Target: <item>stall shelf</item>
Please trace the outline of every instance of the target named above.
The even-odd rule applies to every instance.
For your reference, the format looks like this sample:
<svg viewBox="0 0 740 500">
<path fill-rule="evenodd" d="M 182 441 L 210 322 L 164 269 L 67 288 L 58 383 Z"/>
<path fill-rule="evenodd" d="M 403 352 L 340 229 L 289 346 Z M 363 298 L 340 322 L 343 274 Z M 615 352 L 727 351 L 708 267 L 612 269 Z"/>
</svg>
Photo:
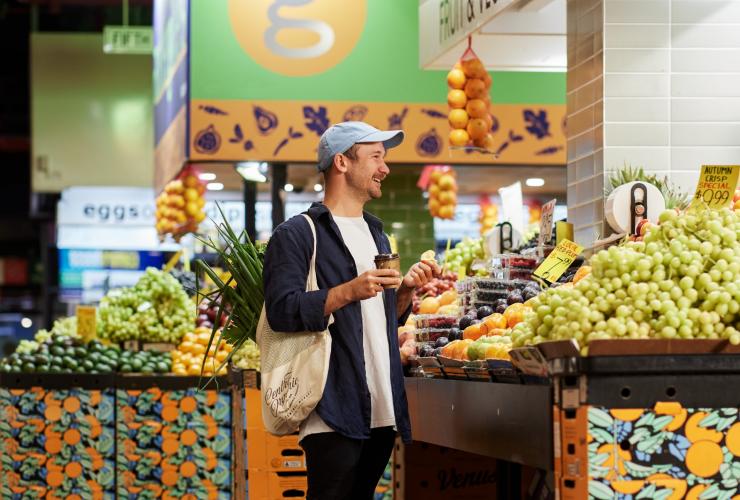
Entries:
<svg viewBox="0 0 740 500">
<path fill-rule="evenodd" d="M 552 391 L 551 386 L 491 383 L 425 378 L 406 378 L 406 388 L 414 440 L 421 441 L 537 468 L 549 470 L 553 469 L 552 456 Z"/>
</svg>

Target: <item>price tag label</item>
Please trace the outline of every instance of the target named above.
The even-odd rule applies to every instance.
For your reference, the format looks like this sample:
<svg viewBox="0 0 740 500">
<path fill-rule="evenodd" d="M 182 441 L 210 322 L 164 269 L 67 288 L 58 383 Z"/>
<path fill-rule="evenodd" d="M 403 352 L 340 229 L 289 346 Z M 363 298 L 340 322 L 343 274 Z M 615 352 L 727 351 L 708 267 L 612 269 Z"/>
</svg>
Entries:
<svg viewBox="0 0 740 500">
<path fill-rule="evenodd" d="M 79 305 L 76 307 L 77 327 L 77 332 L 78 336 L 87 341 L 92 339 L 97 335 L 96 324 L 96 308 L 93 306 L 85 306 Z"/>
<path fill-rule="evenodd" d="M 552 235 L 554 210 L 556 203 L 556 198 L 542 205 L 540 224 L 540 229 L 538 242 L 540 246 L 550 242 Z"/>
<path fill-rule="evenodd" d="M 563 239 L 533 273 L 536 276 L 551 283 L 556 282 L 575 260 L 584 248 L 574 242 L 567 239 Z"/>
<path fill-rule="evenodd" d="M 740 171 L 740 165 L 703 165 L 701 171 L 700 177 L 692 205 L 700 205 L 703 203 L 711 209 L 718 209 L 726 207 L 731 203 L 737 184 Z"/>
<path fill-rule="evenodd" d="M 560 243 L 564 239 L 574 240 L 574 228 L 573 224 L 563 221 L 557 221 L 556 224 L 556 245 Z"/>
</svg>

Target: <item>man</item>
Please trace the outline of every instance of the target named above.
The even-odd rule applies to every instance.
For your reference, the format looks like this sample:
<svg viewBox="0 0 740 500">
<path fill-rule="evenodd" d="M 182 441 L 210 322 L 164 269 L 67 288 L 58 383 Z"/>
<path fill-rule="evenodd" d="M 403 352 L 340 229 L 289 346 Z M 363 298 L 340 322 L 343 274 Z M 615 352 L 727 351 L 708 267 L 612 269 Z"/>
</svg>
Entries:
<svg viewBox="0 0 740 500">
<path fill-rule="evenodd" d="M 278 332 L 324 331 L 332 314 L 335 321 L 329 329 L 332 339 L 329 373 L 322 398 L 314 411 L 300 427 L 301 446 L 305 449 L 308 474 L 308 498 L 312 500 L 370 500 L 391 454 L 397 430 L 406 443 L 411 439 L 408 412 L 396 329 L 408 316 L 414 289 L 425 284 L 441 271 L 435 263 L 416 263 L 403 278 L 396 270 L 375 268 L 374 255 L 390 253 L 390 246 L 380 220 L 362 210 L 366 202 L 381 197 L 382 182 L 390 172 L 384 160 L 386 150 L 401 144 L 403 131 L 380 131 L 363 122 L 344 122 L 331 127 L 321 137 L 318 150 L 318 170 L 325 175 L 325 195 L 323 204 L 315 203 L 307 212 L 314 222 L 317 234 L 316 271 L 319 291 L 305 292 L 314 239 L 307 221 L 300 215 L 277 227 L 270 240 L 265 257 L 264 275 L 266 312 L 270 326 Z"/>
</svg>

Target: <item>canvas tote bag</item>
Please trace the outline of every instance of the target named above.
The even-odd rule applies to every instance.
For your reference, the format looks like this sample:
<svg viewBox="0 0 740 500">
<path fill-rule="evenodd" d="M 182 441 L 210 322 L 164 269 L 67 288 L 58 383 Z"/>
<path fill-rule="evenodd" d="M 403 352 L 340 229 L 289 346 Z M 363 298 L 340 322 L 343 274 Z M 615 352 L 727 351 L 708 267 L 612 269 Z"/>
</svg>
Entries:
<svg viewBox="0 0 740 500">
<path fill-rule="evenodd" d="M 264 304 L 256 334 L 261 356 L 261 392 L 263 421 L 268 432 L 277 435 L 284 435 L 296 432 L 301 424 L 315 408 L 322 396 L 328 373 L 331 348 L 331 337 L 328 330 L 317 332 L 274 332 L 268 324 Z M 314 291 L 319 289 L 316 276 L 316 232 L 313 221 L 307 214 L 303 214 L 311 228 L 314 244 L 305 291 Z M 330 315 L 329 326 L 335 320 Z"/>
</svg>

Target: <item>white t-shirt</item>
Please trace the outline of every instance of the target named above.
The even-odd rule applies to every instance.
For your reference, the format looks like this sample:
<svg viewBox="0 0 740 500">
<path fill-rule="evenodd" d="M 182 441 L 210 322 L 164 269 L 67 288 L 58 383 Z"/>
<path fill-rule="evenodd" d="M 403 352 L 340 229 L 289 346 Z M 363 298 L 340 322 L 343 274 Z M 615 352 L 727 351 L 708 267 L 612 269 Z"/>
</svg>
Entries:
<svg viewBox="0 0 740 500">
<path fill-rule="evenodd" d="M 378 293 L 375 297 L 361 301 L 363 329 L 363 345 L 366 377 L 371 399 L 371 428 L 391 426 L 395 426 L 395 418 L 390 377 L 390 356 L 386 325 L 386 317 L 382 292 Z M 361 217 L 339 217 L 333 216 L 339 229 L 345 244 L 354 258 L 358 275 L 375 268 L 374 259 L 378 252 L 376 245 L 366 221 Z M 312 412 L 300 428 L 299 438 L 303 439 L 307 435 L 325 432 L 334 432 L 323 421 L 316 412 Z"/>
</svg>

